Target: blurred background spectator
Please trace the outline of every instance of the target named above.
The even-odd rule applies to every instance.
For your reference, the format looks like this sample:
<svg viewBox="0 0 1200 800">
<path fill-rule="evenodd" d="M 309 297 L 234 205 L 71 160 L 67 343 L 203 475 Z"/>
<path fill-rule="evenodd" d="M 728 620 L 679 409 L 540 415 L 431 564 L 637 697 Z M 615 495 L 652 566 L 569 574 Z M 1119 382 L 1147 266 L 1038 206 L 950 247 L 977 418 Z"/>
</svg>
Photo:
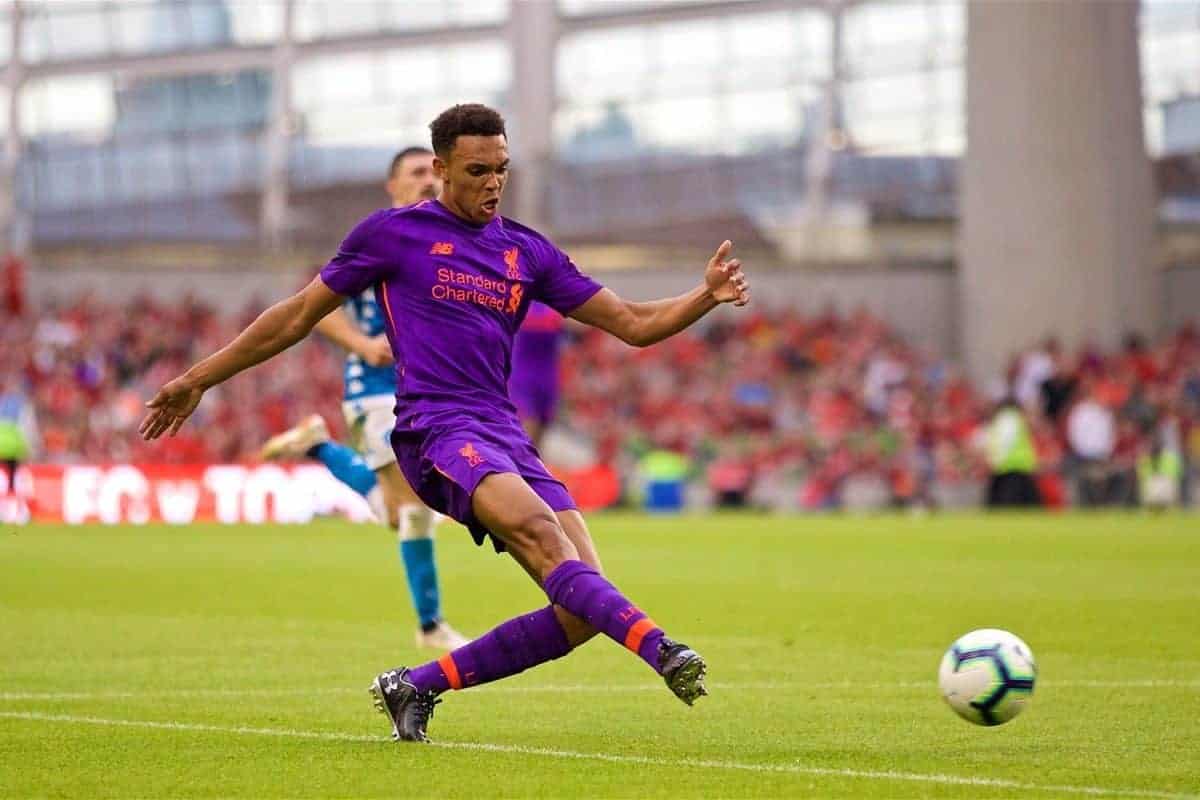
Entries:
<svg viewBox="0 0 1200 800">
<path fill-rule="evenodd" d="M 644 497 L 665 508 L 687 501 L 726 507 L 805 509 L 921 507 L 984 501 L 984 484 L 991 480 L 990 501 L 1082 505 L 1128 505 L 1151 493 L 1159 504 L 1182 502 L 1186 469 L 1196 460 L 1200 414 L 1200 348 L 1194 327 L 1185 327 L 1154 345 L 1133 341 L 1114 353 L 1087 346 L 1072 356 L 1051 342 L 1018 357 L 1020 368 L 1013 389 L 1023 386 L 1028 405 L 1007 402 L 992 416 L 991 402 L 949 362 L 924 355 L 869 312 L 803 314 L 793 309 L 760 308 L 724 317 L 652 348 L 637 351 L 598 331 L 572 326 L 562 361 L 563 414 L 547 444 L 547 457 L 617 467 L 629 498 Z M 252 460 L 263 440 L 315 410 L 338 421 L 340 361 L 337 351 L 314 339 L 213 391 L 180 436 L 147 450 L 135 433 L 145 399 L 164 379 L 225 342 L 262 308 L 258 301 L 226 315 L 190 296 L 169 304 L 142 296 L 119 308 L 87 294 L 69 303 L 48 302 L 24 317 L 8 316 L 0 325 L 7 347 L 1 377 L 7 395 L 26 390 L 39 423 L 34 442 L 41 460 L 56 463 L 140 461 L 199 462 Z"/>
<path fill-rule="evenodd" d="M 1009 396 L 1000 403 L 987 428 L 987 458 L 991 473 L 988 486 L 986 503 L 990 507 L 1037 507 L 1043 503 L 1035 478 L 1038 462 L 1031 427 L 1015 397 Z M 1040 385 L 1034 385 L 1027 396 L 1033 402 L 1040 396 Z M 1043 380 L 1051 374 L 1046 370 Z"/>
</svg>

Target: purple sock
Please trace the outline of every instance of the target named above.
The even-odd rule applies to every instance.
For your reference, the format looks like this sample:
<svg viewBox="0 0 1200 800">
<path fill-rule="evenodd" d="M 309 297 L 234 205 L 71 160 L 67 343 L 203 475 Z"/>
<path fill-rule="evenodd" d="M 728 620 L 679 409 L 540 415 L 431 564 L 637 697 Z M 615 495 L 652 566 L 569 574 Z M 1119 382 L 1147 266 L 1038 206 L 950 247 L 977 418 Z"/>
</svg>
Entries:
<svg viewBox="0 0 1200 800">
<path fill-rule="evenodd" d="M 519 673 L 531 667 L 566 655 L 571 649 L 565 633 L 552 608 L 548 606 L 505 622 L 478 638 L 435 661 L 410 669 L 409 678 L 420 691 L 444 691 L 448 689 L 461 689 L 493 681 Z"/>
<path fill-rule="evenodd" d="M 658 645 L 665 634 L 647 615 L 631 603 L 609 582 L 595 570 L 579 560 L 570 560 L 558 565 L 544 581 L 544 588 L 551 601 L 577 616 L 631 651 L 636 653 L 658 672 Z"/>
</svg>

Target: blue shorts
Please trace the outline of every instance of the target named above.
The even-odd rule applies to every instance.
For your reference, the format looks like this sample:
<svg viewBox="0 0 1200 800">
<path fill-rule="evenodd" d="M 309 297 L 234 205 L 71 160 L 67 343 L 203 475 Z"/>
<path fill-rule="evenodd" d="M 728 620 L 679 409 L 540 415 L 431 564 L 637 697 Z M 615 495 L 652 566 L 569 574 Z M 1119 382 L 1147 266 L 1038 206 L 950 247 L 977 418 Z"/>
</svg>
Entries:
<svg viewBox="0 0 1200 800">
<path fill-rule="evenodd" d="M 489 537 L 498 553 L 505 549 L 503 542 L 477 520 L 472 509 L 472 496 L 480 481 L 491 473 L 514 473 L 520 475 L 533 490 L 554 512 L 578 508 L 564 485 L 549 473 L 524 430 L 515 418 L 486 421 L 468 417 L 458 417 L 421 427 L 399 427 L 392 433 L 391 441 L 398 465 L 412 488 L 426 505 L 466 526 L 479 546 Z"/>
</svg>

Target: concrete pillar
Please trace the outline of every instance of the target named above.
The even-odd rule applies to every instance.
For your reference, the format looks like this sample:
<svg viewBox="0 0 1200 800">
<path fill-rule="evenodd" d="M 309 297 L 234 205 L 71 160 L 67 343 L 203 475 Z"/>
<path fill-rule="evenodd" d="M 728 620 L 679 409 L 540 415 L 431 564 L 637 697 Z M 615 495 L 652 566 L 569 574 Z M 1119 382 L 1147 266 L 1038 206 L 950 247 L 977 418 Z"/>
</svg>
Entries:
<svg viewBox="0 0 1200 800">
<path fill-rule="evenodd" d="M 27 237 L 16 195 L 18 170 L 22 156 L 23 144 L 22 120 L 20 114 L 20 95 L 24 77 L 21 47 L 23 16 L 23 10 L 21 0 L 14 0 L 10 6 L 10 58 L 4 73 L 4 81 L 8 96 L 6 109 L 7 129 L 2 157 L 0 161 L 0 255 L 7 253 L 21 253 L 28 248 Z"/>
<path fill-rule="evenodd" d="M 553 157 L 553 116 L 556 105 L 555 59 L 559 28 L 557 5 L 553 0 L 510 0 L 510 13 L 507 33 L 513 67 L 512 106 L 506 120 L 513 153 L 515 202 L 510 206 L 515 219 L 534 228 L 542 229 L 547 216 L 545 212 L 546 183 L 550 175 L 550 162 Z"/>
<path fill-rule="evenodd" d="M 959 268 L 965 361 L 977 379 L 992 380 L 1000 374 L 1009 356 L 1048 334 L 1058 334 L 1069 347 L 1088 339 L 1111 345 L 1127 330 L 1156 333 L 1158 276 L 1154 266 L 1154 194 L 1150 165 L 1144 146 L 1137 30 L 1138 3 L 1133 0 L 1103 2 L 981 1 L 969 3 L 967 21 L 967 155 L 963 161 L 960 199 Z"/>
<path fill-rule="evenodd" d="M 288 209 L 289 185 L 288 168 L 293 109 L 291 85 L 294 56 L 294 0 L 283 0 L 279 10 L 283 17 L 280 34 L 275 46 L 272 78 L 270 115 L 264 141 L 263 187 L 261 197 L 261 233 L 264 244 L 271 249 L 279 249 L 287 245 L 290 223 Z"/>
</svg>

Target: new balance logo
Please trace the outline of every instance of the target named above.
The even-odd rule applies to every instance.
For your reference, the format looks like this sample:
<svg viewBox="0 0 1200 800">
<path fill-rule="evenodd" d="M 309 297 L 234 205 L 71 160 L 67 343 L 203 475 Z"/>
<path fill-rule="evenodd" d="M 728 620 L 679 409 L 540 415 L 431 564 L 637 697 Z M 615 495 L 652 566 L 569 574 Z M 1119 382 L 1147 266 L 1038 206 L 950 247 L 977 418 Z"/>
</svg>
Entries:
<svg viewBox="0 0 1200 800">
<path fill-rule="evenodd" d="M 437 242 L 432 245 L 430 252 L 430 255 L 441 255 L 445 256 L 452 255 L 454 251 L 454 247 L 453 243 L 447 242 Z"/>
</svg>

